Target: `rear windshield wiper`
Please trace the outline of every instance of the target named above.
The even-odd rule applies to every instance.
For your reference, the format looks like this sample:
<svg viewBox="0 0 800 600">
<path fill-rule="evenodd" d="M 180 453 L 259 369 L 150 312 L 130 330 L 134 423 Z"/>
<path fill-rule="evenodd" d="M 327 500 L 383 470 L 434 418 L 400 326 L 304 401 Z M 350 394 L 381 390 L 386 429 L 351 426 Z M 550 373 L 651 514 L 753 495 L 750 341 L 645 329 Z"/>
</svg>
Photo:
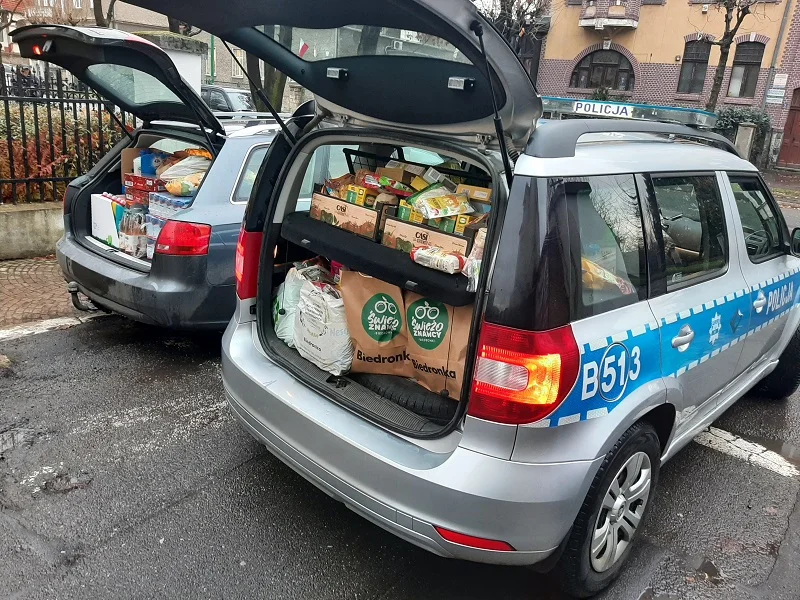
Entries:
<svg viewBox="0 0 800 600">
<path fill-rule="evenodd" d="M 252 89 L 256 92 L 261 100 L 267 107 L 270 113 L 280 126 L 282 131 L 292 145 L 296 144 L 296 138 L 289 130 L 285 122 L 280 116 L 266 96 L 261 87 L 254 80 L 240 60 L 236 56 L 227 41 L 222 40 L 225 47 L 239 68 L 244 74 L 248 80 Z"/>
</svg>

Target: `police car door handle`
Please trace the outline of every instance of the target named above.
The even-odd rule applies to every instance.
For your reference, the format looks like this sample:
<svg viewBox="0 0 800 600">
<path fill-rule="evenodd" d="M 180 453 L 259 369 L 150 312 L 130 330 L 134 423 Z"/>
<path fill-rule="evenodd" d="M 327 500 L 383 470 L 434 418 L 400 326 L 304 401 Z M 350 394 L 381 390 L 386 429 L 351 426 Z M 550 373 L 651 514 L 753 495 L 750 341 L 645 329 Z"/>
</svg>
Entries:
<svg viewBox="0 0 800 600">
<path fill-rule="evenodd" d="M 693 340 L 695 336 L 695 333 L 689 325 L 684 325 L 680 330 L 677 336 L 672 339 L 672 347 L 681 352 L 685 351 Z"/>
<path fill-rule="evenodd" d="M 756 299 L 753 303 L 753 306 L 756 312 L 759 313 L 763 310 L 767 303 L 767 299 L 761 290 L 760 290 Z"/>
</svg>

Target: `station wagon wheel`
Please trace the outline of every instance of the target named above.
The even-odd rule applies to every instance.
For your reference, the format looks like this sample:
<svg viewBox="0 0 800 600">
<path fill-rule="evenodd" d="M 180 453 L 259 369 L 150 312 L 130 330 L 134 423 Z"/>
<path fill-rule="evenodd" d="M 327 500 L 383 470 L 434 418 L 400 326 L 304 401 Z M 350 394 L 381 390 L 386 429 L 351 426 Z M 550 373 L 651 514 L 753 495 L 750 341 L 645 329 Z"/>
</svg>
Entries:
<svg viewBox="0 0 800 600">
<path fill-rule="evenodd" d="M 612 481 L 604 497 L 602 507 L 597 518 L 591 545 L 591 564 L 595 571 L 603 572 L 609 569 L 622 555 L 632 540 L 640 523 L 649 497 L 651 486 L 651 464 L 648 455 L 643 452 L 636 452 L 623 466 Z"/>
<path fill-rule="evenodd" d="M 657 483 L 662 449 L 658 435 L 651 424 L 641 421 L 629 428 L 606 455 L 594 478 L 570 532 L 557 567 L 563 589 L 574 597 L 587 597 L 596 594 L 608 586 L 616 578 L 629 555 L 634 542 L 652 504 L 652 496 Z"/>
</svg>

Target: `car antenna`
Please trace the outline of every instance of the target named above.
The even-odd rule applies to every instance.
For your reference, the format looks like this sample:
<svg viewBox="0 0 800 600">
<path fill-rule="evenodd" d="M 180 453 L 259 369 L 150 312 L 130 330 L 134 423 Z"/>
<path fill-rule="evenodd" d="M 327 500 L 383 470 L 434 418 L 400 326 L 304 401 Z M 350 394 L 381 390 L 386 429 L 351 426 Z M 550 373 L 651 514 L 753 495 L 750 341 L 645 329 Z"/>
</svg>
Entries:
<svg viewBox="0 0 800 600">
<path fill-rule="evenodd" d="M 254 80 L 242 63 L 235 55 L 227 41 L 222 40 L 225 47 L 239 68 L 244 74 L 251 85 L 251 89 L 255 90 L 262 102 L 266 105 L 274 119 L 275 119 L 292 145 L 296 144 L 296 138 L 289 130 L 285 122 L 281 117 L 267 98 L 262 89 Z"/>
<path fill-rule="evenodd" d="M 494 115 L 493 119 L 507 181 L 508 187 L 510 190 L 513 179 L 513 175 L 508 155 L 508 151 L 502 121 L 499 115 L 489 61 L 485 49 L 483 37 L 483 26 L 478 20 L 474 20 L 469 27 L 479 39 L 480 49 L 485 62 L 486 74 L 489 84 L 490 93 Z"/>
</svg>

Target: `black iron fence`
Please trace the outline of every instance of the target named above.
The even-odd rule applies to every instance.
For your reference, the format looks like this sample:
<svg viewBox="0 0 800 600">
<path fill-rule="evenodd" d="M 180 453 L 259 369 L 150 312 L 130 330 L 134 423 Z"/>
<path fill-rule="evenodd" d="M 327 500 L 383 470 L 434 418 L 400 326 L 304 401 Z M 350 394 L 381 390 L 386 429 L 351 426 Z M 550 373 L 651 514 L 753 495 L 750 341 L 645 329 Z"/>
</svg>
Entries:
<svg viewBox="0 0 800 600">
<path fill-rule="evenodd" d="M 41 78 L 28 69 L 16 68 L 9 72 L 6 67 L 5 77 L 0 77 L 0 204 L 60 201 L 69 181 L 91 169 L 125 134 L 121 127 L 131 130 L 136 126 L 135 119 L 103 99 L 79 82 L 73 80 L 64 71 L 46 68 Z"/>
</svg>

